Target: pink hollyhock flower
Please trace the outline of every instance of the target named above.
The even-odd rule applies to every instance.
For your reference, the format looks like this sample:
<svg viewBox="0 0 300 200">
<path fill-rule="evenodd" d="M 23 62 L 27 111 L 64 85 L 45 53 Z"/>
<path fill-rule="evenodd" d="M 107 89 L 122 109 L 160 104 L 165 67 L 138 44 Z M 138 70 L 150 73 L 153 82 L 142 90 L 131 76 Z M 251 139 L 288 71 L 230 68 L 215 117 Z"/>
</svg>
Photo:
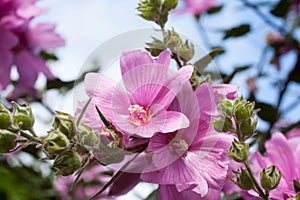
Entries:
<svg viewBox="0 0 300 200">
<path fill-rule="evenodd" d="M 287 139 L 282 133 L 276 132 L 278 133 L 273 134 L 271 140 L 266 142 L 266 150 L 267 156 L 265 157 L 261 155 L 258 151 L 253 154 L 250 158 L 251 162 L 251 167 L 254 171 L 257 180 L 260 181 L 260 173 L 262 169 L 270 166 L 271 165 L 275 165 L 277 170 L 281 171 L 282 175 L 281 180 L 279 184 L 275 189 L 270 191 L 269 198 L 276 200 L 283 200 L 295 197 L 296 193 L 293 186 L 293 180 L 300 181 L 300 162 L 299 158 L 300 152 L 300 137 L 295 137 Z M 253 191 L 242 191 L 241 193 L 244 199 L 248 200 L 256 199 L 260 199 L 257 194 Z M 236 191 L 240 191 L 240 189 L 236 187 Z"/>
<path fill-rule="evenodd" d="M 120 62 L 122 77 L 122 82 L 124 85 L 116 83 L 110 79 L 99 74 L 93 73 L 87 74 L 85 81 L 86 93 L 93 99 L 86 112 L 82 122 L 95 129 L 99 129 L 102 124 L 94 105 L 97 105 L 106 118 L 116 126 L 119 131 L 132 135 L 137 135 L 141 137 L 148 138 L 152 137 L 154 133 L 160 132 L 165 133 L 174 131 L 182 128 L 186 128 L 189 124 L 189 121 L 185 115 L 177 111 L 169 111 L 168 108 L 175 97 L 181 89 L 185 82 L 188 82 L 193 70 L 193 66 L 185 66 L 175 73 L 169 72 L 170 57 L 170 53 L 167 51 L 162 52 L 154 62 L 147 52 L 139 51 L 130 51 L 122 54 Z M 84 103 L 81 103 L 77 112 L 79 113 Z"/>
<path fill-rule="evenodd" d="M 28 93 L 34 96 L 35 90 L 34 85 L 38 77 L 39 73 L 43 73 L 47 78 L 52 79 L 54 77 L 46 65 L 45 61 L 37 54 L 42 50 L 50 50 L 64 45 L 65 43 L 63 39 L 58 34 L 54 33 L 55 25 L 52 24 L 38 23 L 34 25 L 30 25 L 33 18 L 45 12 L 45 10 L 39 8 L 34 5 L 36 1 L 34 0 L 0 0 L 0 51 L 1 55 L 0 70 L 0 90 L 5 90 L 11 81 L 10 76 L 12 67 L 15 65 L 19 75 L 19 79 L 14 91 L 9 98 L 12 99 L 18 98 L 20 95 Z"/>
<path fill-rule="evenodd" d="M 197 16 L 201 16 L 200 15 L 208 10 L 213 7 L 216 6 L 217 2 L 217 0 L 184 0 L 185 6 L 184 10 L 181 12 L 188 12 L 193 14 Z"/>
<path fill-rule="evenodd" d="M 81 199 L 87 199 L 97 193 L 102 186 L 110 180 L 111 176 L 103 174 L 110 171 L 106 168 L 100 165 L 94 165 L 94 166 L 84 172 L 81 177 L 81 180 L 75 188 L 74 191 L 70 191 L 71 187 L 74 182 L 76 178 L 75 175 L 72 175 L 64 177 L 58 177 L 54 182 L 54 187 L 55 189 L 64 200 Z M 95 199 L 102 200 L 114 200 L 115 198 L 107 196 L 109 188 L 102 194 L 102 195 Z"/>
<path fill-rule="evenodd" d="M 164 134 L 159 133 L 154 135 L 150 140 L 147 151 L 154 153 L 152 157 L 154 168 L 147 169 L 148 172 L 142 172 L 141 179 L 148 182 L 159 184 L 159 196 L 161 200 L 176 199 L 176 200 L 193 199 L 216 199 L 220 198 L 220 191 L 223 186 L 226 177 L 229 161 L 227 154 L 233 138 L 231 135 L 217 133 L 210 124 L 212 117 L 216 112 L 216 100 L 214 94 L 219 94 L 224 92 L 214 92 L 212 87 L 207 84 L 203 84 L 197 88 L 195 94 L 189 84 L 185 84 L 185 86 L 177 96 L 177 100 L 169 107 L 175 110 L 179 110 L 189 118 L 190 122 L 190 126 L 184 129 L 172 133 Z M 225 92 L 228 88 L 224 84 L 223 87 Z"/>
</svg>

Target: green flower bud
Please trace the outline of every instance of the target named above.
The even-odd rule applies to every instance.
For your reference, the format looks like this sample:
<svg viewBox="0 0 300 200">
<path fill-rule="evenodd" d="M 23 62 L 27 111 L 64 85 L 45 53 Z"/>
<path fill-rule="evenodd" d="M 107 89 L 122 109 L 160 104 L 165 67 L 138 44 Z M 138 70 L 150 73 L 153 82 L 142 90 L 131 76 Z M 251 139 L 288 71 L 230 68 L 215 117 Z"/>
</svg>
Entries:
<svg viewBox="0 0 300 200">
<path fill-rule="evenodd" d="M 66 113 L 61 112 L 57 112 L 57 113 L 55 116 L 54 121 L 52 125 L 54 129 L 58 130 L 64 134 L 70 139 L 73 138 L 76 133 L 76 127 L 74 122 L 74 118 L 70 115 Z"/>
<path fill-rule="evenodd" d="M 28 103 L 25 103 L 25 106 L 19 106 L 17 103 L 13 102 L 13 113 L 14 124 L 18 126 L 20 129 L 24 130 L 28 130 L 32 129 L 35 120 L 30 106 Z"/>
<path fill-rule="evenodd" d="M 222 118 L 214 119 L 214 122 L 213 120 L 212 124 L 214 128 L 217 132 L 232 132 L 233 130 L 232 125 L 233 127 L 232 123 L 232 120 L 226 117 L 220 117 Z"/>
<path fill-rule="evenodd" d="M 99 145 L 99 141 L 100 139 L 98 135 L 89 127 L 85 125 L 80 125 L 78 129 L 79 129 L 78 134 L 78 139 L 83 145 L 92 147 L 97 146 Z"/>
<path fill-rule="evenodd" d="M 147 46 L 149 46 L 145 49 L 151 53 L 151 55 L 156 57 L 157 56 L 163 51 L 166 49 L 166 48 L 163 42 L 158 39 L 157 39 L 153 37 L 153 41 L 150 43 L 146 43 Z"/>
<path fill-rule="evenodd" d="M 42 142 L 43 148 L 47 155 L 51 156 L 53 155 L 57 155 L 63 152 L 68 148 L 70 143 L 68 139 L 64 134 L 59 131 L 55 130 L 51 130 L 46 137 L 42 138 Z"/>
<path fill-rule="evenodd" d="M 8 153 L 8 152 L 16 147 L 16 134 L 8 130 L 6 130 L 0 129 L 0 153 Z"/>
<path fill-rule="evenodd" d="M 193 44 L 188 42 L 188 41 L 187 39 L 185 43 L 184 43 L 181 41 L 180 41 L 178 46 L 177 47 L 177 53 L 182 61 L 186 62 L 192 59 L 194 55 L 194 46 Z"/>
<path fill-rule="evenodd" d="M 251 118 L 247 119 L 247 120 L 240 123 L 239 125 L 239 129 L 242 135 L 247 137 L 245 138 L 247 138 L 251 137 L 254 133 L 256 129 L 256 127 L 258 120 L 253 118 L 252 116 Z"/>
<path fill-rule="evenodd" d="M 229 100 L 225 99 L 221 100 L 218 106 L 219 108 L 225 116 L 231 117 L 233 113 L 233 102 Z"/>
<path fill-rule="evenodd" d="M 244 100 L 242 100 L 236 105 L 233 111 L 235 120 L 239 122 L 244 121 L 250 118 L 253 114 L 254 105 L 253 103 L 247 102 Z"/>
<path fill-rule="evenodd" d="M 270 191 L 276 188 L 280 182 L 282 174 L 281 174 L 280 170 L 278 174 L 275 169 L 275 165 L 272 165 L 262 170 L 260 174 L 260 178 L 261 186 L 265 189 Z"/>
<path fill-rule="evenodd" d="M 82 160 L 79 154 L 78 153 L 69 151 L 64 154 L 57 156 L 54 162 L 53 167 L 55 169 L 56 169 L 58 174 L 63 176 L 67 176 L 72 174 L 81 167 L 82 161 Z"/>
<path fill-rule="evenodd" d="M 242 142 L 240 142 L 236 140 L 235 139 L 230 148 L 230 152 L 229 150 L 228 156 L 232 158 L 237 162 L 245 162 L 248 158 L 248 152 L 249 146 L 246 144 Z"/>
<path fill-rule="evenodd" d="M 253 189 L 253 185 L 249 174 L 246 170 L 242 169 L 237 171 L 232 171 L 234 172 L 236 176 L 236 180 L 235 182 L 241 189 L 245 190 L 249 190 Z"/>
<path fill-rule="evenodd" d="M 163 9 L 167 9 L 165 10 L 169 11 L 176 8 L 178 3 L 178 0 L 164 0 L 163 3 Z"/>
<path fill-rule="evenodd" d="M 13 119 L 11 113 L 4 105 L 0 103 L 0 129 L 6 129 L 11 126 L 12 122 L 13 124 Z"/>
<path fill-rule="evenodd" d="M 167 47 L 173 52 L 176 52 L 177 49 L 176 48 L 180 41 L 181 42 L 182 42 L 177 32 L 173 29 L 170 31 L 169 29 L 166 33 L 165 31 L 164 38 L 164 42 Z"/>
<path fill-rule="evenodd" d="M 300 183 L 295 179 L 294 178 L 293 183 L 295 192 L 300 192 Z"/>
<path fill-rule="evenodd" d="M 161 0 L 142 0 L 139 4 L 137 8 L 137 9 L 140 13 L 139 15 L 146 20 L 158 22 L 159 21 L 161 16 L 160 15 Z"/>
</svg>

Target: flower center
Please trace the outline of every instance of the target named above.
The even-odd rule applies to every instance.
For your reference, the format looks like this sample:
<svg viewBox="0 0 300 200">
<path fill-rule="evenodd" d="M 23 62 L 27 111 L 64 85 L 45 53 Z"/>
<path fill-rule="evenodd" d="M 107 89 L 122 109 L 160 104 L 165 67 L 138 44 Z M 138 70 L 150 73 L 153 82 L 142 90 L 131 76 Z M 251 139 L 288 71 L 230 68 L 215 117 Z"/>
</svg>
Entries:
<svg viewBox="0 0 300 200">
<path fill-rule="evenodd" d="M 130 113 L 130 116 L 131 122 L 135 125 L 139 126 L 145 124 L 149 122 L 150 118 L 148 115 L 148 114 L 147 110 L 143 109 L 145 108 L 136 104 L 132 105 L 130 105 L 128 109 Z"/>
<path fill-rule="evenodd" d="M 171 147 L 172 151 L 179 155 L 183 155 L 188 149 L 189 147 L 185 140 L 183 139 L 175 139 L 175 140 L 171 142 Z"/>
</svg>

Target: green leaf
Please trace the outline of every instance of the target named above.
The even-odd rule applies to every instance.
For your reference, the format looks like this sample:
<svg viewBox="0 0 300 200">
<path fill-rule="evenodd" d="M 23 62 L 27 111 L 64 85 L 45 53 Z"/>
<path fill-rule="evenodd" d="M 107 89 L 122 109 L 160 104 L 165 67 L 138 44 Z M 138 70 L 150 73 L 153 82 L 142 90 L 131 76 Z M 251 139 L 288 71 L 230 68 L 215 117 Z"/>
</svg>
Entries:
<svg viewBox="0 0 300 200">
<path fill-rule="evenodd" d="M 44 51 L 40 51 L 39 56 L 40 54 L 40 58 L 41 57 L 46 61 L 52 60 L 53 61 L 57 61 L 58 59 L 58 57 L 53 53 L 48 52 Z"/>
<path fill-rule="evenodd" d="M 220 6 L 216 6 L 211 8 L 206 12 L 209 14 L 215 14 L 219 12 L 223 9 L 223 5 L 218 5 Z"/>
<path fill-rule="evenodd" d="M 97 105 L 95 106 L 99 116 L 104 124 L 108 129 L 111 129 L 112 128 L 111 124 L 105 117 L 100 110 Z"/>
<path fill-rule="evenodd" d="M 194 64 L 195 67 L 199 74 L 201 74 L 211 61 L 218 55 L 224 52 L 224 50 L 220 48 L 215 48 L 217 49 L 213 49 L 210 53 L 203 57 L 195 63 Z"/>
<path fill-rule="evenodd" d="M 286 16 L 289 11 L 291 5 L 291 1 L 289 0 L 280 0 L 278 4 L 270 11 L 274 16 L 281 17 L 286 17 Z"/>
<path fill-rule="evenodd" d="M 143 200 L 159 200 L 158 195 L 158 190 L 155 190 L 149 194 L 146 198 L 146 199 Z"/>
<path fill-rule="evenodd" d="M 241 25 L 240 25 L 236 27 L 234 27 L 228 30 L 225 30 L 225 37 L 224 35 L 223 39 L 227 39 L 233 37 L 238 37 L 243 36 L 249 32 L 251 31 L 251 26 L 248 24 L 243 24 Z"/>
<path fill-rule="evenodd" d="M 271 123 L 275 123 L 278 119 L 279 117 L 279 113 L 277 109 L 271 105 L 266 103 L 258 102 L 256 102 L 255 105 L 255 109 L 262 109 L 257 113 L 260 118 Z"/>
</svg>

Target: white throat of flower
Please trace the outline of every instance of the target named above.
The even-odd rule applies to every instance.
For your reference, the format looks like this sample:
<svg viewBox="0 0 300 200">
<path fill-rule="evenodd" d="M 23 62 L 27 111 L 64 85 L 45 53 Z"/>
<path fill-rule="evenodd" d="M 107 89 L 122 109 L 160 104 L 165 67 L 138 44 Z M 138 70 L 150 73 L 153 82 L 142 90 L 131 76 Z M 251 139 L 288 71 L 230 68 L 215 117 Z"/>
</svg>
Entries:
<svg viewBox="0 0 300 200">
<path fill-rule="evenodd" d="M 131 123 L 137 126 L 145 125 L 146 124 L 150 121 L 151 117 L 149 114 L 149 109 L 147 110 L 142 106 L 135 104 L 134 105 L 130 105 L 128 108 L 130 114 L 130 118 Z"/>
</svg>

